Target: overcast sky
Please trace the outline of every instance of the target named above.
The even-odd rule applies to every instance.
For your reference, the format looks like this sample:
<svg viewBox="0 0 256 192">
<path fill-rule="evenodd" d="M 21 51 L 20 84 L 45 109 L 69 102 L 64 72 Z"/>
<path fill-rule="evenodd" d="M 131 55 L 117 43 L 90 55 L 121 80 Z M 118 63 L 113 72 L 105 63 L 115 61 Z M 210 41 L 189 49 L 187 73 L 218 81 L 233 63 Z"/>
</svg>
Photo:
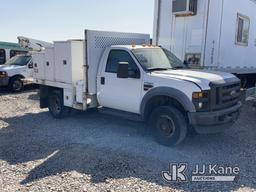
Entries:
<svg viewBox="0 0 256 192">
<path fill-rule="evenodd" d="M 153 26 L 154 0 L 11 0 L 7 1 L 2 1 L 0 14 L 1 16 L 0 41 L 17 42 L 17 36 L 26 36 L 47 41 L 60 40 L 83 38 L 84 29 L 107 30 L 130 32 L 139 32 L 152 34 Z"/>
</svg>

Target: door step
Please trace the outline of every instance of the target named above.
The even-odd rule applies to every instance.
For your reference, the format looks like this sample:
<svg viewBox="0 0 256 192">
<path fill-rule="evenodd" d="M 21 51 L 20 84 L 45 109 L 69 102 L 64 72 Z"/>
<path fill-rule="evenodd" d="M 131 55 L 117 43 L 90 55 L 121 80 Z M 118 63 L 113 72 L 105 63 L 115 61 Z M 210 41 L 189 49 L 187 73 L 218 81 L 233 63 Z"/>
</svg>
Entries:
<svg viewBox="0 0 256 192">
<path fill-rule="evenodd" d="M 109 115 L 114 116 L 120 117 L 128 120 L 137 121 L 143 121 L 142 117 L 141 116 L 141 115 L 133 113 L 123 111 L 119 110 L 112 109 L 103 107 L 98 109 L 101 113 Z"/>
</svg>

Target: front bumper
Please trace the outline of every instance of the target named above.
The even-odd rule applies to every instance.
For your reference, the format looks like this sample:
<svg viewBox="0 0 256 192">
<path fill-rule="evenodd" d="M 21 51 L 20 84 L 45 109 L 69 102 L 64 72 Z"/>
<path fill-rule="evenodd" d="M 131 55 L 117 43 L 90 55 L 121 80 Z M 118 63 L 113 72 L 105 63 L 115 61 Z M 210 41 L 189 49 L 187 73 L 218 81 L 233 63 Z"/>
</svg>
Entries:
<svg viewBox="0 0 256 192">
<path fill-rule="evenodd" d="M 1 77 L 0 80 L 0 87 L 4 87 L 8 86 L 9 82 L 9 77 Z"/>
<path fill-rule="evenodd" d="M 188 113 L 189 121 L 196 131 L 196 132 L 204 134 L 205 133 L 217 133 L 229 128 L 237 121 L 240 115 L 240 110 L 242 106 L 241 102 L 238 103 L 238 104 L 232 107 L 223 110 L 211 112 L 198 112 Z"/>
</svg>

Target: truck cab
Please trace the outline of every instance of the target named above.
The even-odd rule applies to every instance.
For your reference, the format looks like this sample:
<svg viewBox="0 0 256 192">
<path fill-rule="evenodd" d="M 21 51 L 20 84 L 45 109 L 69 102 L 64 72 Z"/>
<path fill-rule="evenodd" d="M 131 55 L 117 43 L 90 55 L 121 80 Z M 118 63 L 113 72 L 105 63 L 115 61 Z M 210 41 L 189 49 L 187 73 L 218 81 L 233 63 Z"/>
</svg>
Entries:
<svg viewBox="0 0 256 192">
<path fill-rule="evenodd" d="M 193 70 L 189 69 L 176 57 L 169 51 L 159 47 L 147 46 L 113 46 L 105 51 L 99 70 L 97 84 L 98 82 L 97 98 L 100 105 L 108 108 L 131 113 L 136 114 L 146 121 L 150 120 L 154 127 L 158 127 L 157 131 L 164 131 L 160 134 L 166 134 L 166 138 L 171 137 L 177 127 L 181 131 L 187 132 L 187 130 L 181 130 L 182 124 L 192 125 L 198 133 L 212 133 L 222 131 L 230 127 L 238 118 L 241 106 L 240 97 L 240 80 L 236 77 L 228 73 L 205 71 L 207 70 Z M 164 140 L 162 135 L 158 140 L 160 143 L 169 144 L 170 140 Z M 154 134 L 159 136 L 159 132 Z"/>
<path fill-rule="evenodd" d="M 30 55 L 24 54 L 22 55 L 17 55 L 8 60 L 5 64 L 0 66 L 0 87 L 9 87 L 10 90 L 14 92 L 18 92 L 22 90 L 24 85 L 28 83 L 32 83 L 33 82 L 32 77 L 32 70 L 33 66 L 32 62 L 32 58 Z"/>
<path fill-rule="evenodd" d="M 108 32 L 86 31 L 86 37 L 84 41 L 55 42 L 53 49 L 40 55 L 40 59 L 35 60 L 36 66 L 34 66 L 35 76 L 35 82 L 40 85 L 40 108 L 48 108 L 53 117 L 60 118 L 67 116 L 72 108 L 83 110 L 96 108 L 101 112 L 133 120 L 147 122 L 157 142 L 163 145 L 172 146 L 181 143 L 192 129 L 198 133 L 216 133 L 231 127 L 238 119 L 241 106 L 240 93 L 240 80 L 232 74 L 221 72 L 189 69 L 174 55 L 169 51 L 160 47 L 147 44 L 149 36 L 134 34 Z M 50 77 L 46 71 L 51 68 L 54 72 Z M 118 45 L 119 42 L 130 43 L 129 45 Z M 83 44 L 85 51 L 80 51 Z M 42 62 L 42 58 L 49 58 Z M 137 45 L 133 42 L 137 41 Z"/>
</svg>

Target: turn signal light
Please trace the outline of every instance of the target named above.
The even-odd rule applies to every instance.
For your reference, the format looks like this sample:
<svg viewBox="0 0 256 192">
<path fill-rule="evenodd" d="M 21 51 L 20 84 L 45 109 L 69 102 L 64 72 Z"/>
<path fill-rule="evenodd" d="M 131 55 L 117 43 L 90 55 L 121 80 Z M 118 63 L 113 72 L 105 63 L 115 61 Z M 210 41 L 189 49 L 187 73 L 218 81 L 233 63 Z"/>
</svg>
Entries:
<svg viewBox="0 0 256 192">
<path fill-rule="evenodd" d="M 194 92 L 192 96 L 194 100 L 195 99 L 198 99 L 203 98 L 204 95 L 203 92 Z"/>
<path fill-rule="evenodd" d="M 0 76 L 1 78 L 9 76 L 6 74 L 8 73 L 4 71 L 0 71 Z"/>
</svg>

